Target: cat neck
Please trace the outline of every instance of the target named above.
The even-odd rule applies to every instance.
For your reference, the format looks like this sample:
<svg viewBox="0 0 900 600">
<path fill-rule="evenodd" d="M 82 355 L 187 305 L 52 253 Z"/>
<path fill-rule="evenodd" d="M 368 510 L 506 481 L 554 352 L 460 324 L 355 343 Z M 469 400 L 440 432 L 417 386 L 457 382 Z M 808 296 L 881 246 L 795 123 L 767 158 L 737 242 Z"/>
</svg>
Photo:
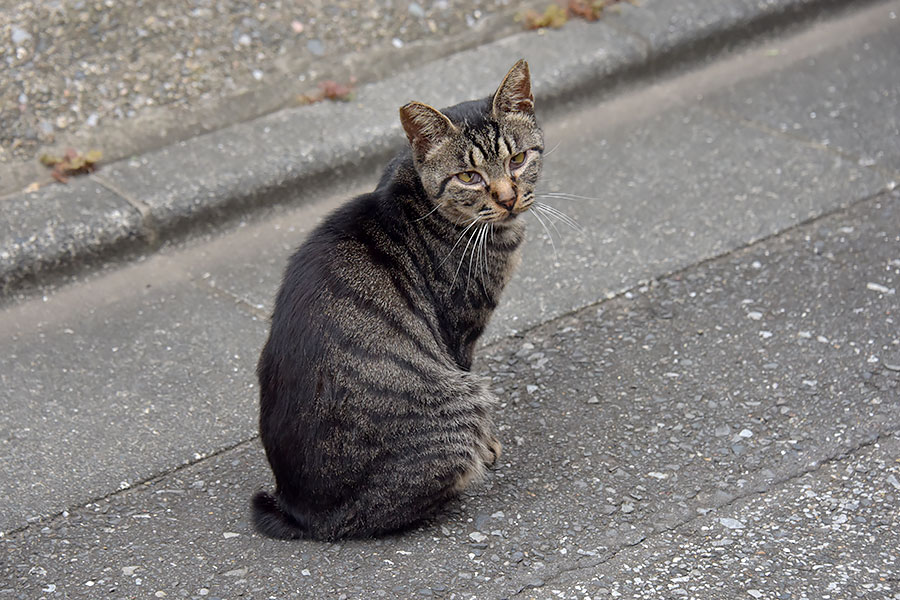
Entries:
<svg viewBox="0 0 900 600">
<path fill-rule="evenodd" d="M 486 326 L 503 290 L 519 260 L 520 249 L 524 236 L 524 224 L 521 216 L 506 224 L 474 223 L 457 223 L 443 215 L 426 193 L 410 156 L 405 160 L 392 162 L 379 185 L 378 192 L 382 225 L 390 230 L 389 236 L 404 246 L 409 259 L 408 266 L 416 270 L 427 288 L 426 294 L 434 309 L 444 341 L 460 367 L 469 370 L 475 344 Z"/>
</svg>

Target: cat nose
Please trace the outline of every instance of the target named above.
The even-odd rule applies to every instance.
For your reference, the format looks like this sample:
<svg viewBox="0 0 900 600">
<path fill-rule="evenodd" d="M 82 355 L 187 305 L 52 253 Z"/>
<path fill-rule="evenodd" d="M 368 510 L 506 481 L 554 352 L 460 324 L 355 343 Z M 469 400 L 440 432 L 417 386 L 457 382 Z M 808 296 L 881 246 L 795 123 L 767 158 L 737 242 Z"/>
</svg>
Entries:
<svg viewBox="0 0 900 600">
<path fill-rule="evenodd" d="M 503 180 L 492 183 L 491 187 L 492 197 L 496 203 L 508 210 L 512 210 L 513 207 L 517 199 L 517 194 L 510 181 Z"/>
<path fill-rule="evenodd" d="M 497 202 L 499 204 L 503 207 L 508 210 L 512 210 L 515 204 L 516 199 L 514 195 L 510 197 L 505 199 L 498 199 Z"/>
</svg>

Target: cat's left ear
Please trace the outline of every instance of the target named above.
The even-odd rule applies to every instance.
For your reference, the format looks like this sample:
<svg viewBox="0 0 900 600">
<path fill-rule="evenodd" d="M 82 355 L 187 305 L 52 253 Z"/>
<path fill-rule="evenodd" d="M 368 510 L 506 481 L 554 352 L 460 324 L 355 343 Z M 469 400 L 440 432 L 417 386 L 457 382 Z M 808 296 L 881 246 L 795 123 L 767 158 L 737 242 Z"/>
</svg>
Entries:
<svg viewBox="0 0 900 600">
<path fill-rule="evenodd" d="M 494 95 L 492 108 L 494 117 L 498 117 L 505 112 L 517 112 L 534 115 L 534 100 L 531 90 L 531 84 L 528 64 L 524 59 L 520 59 L 509 71 Z"/>
</svg>

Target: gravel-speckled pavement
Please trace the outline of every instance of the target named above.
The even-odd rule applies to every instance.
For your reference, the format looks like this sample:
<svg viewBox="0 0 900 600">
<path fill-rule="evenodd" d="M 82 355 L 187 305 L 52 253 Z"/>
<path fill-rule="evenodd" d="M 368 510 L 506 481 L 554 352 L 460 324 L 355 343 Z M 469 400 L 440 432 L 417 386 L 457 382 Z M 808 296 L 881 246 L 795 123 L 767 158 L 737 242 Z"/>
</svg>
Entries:
<svg viewBox="0 0 900 600">
<path fill-rule="evenodd" d="M 895 289 L 900 283 L 900 196 L 881 195 L 780 236 L 636 288 L 619 297 L 564 316 L 485 348 L 479 365 L 504 401 L 497 418 L 506 453 L 487 479 L 437 521 L 410 534 L 381 540 L 329 544 L 265 540 L 248 523 L 247 494 L 270 479 L 257 440 L 241 443 L 210 458 L 11 534 L 3 540 L 9 598 L 65 597 L 316 598 L 749 598 L 899 598 L 900 520 L 900 342 L 895 321 L 900 310 L 896 294 L 873 289 L 872 283 Z"/>
<path fill-rule="evenodd" d="M 255 434 L 254 362 L 267 327 L 264 319 L 286 255 L 312 225 L 349 193 L 373 181 L 347 181 L 302 208 L 283 209 L 266 219 L 163 251 L 138 263 L 89 275 L 0 310 L 0 533 L 0 598 L 427 598 L 900 599 L 900 267 L 899 112 L 897 1 L 861 11 L 624 94 L 561 111 L 546 123 L 548 146 L 545 185 L 584 197 L 557 206 L 578 218 L 583 231 L 545 231 L 533 222 L 523 264 L 499 309 L 476 364 L 503 400 L 497 419 L 505 452 L 495 470 L 432 523 L 400 537 L 335 544 L 272 541 L 252 532 L 247 499 L 272 481 Z"/>
<path fill-rule="evenodd" d="M 365 81 L 468 47 L 522 30 L 514 16 L 532 3 L 506 0 L 441 0 L 436 2 L 353 0 L 280 1 L 262 2 L 240 0 L 184 2 L 180 0 L 51 2 L 0 0 L 0 151 L 0 195 L 44 179 L 35 159 L 40 152 L 73 146 L 83 152 L 90 146 L 105 151 L 106 161 L 138 153 L 193 135 L 299 103 L 302 94 L 315 92 L 318 80 Z"/>
</svg>

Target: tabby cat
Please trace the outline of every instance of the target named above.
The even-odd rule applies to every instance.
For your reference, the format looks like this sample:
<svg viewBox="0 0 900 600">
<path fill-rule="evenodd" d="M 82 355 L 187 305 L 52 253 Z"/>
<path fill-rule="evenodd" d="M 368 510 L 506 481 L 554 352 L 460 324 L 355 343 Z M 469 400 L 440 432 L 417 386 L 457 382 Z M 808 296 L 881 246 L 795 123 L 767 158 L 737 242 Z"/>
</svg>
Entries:
<svg viewBox="0 0 900 600">
<path fill-rule="evenodd" d="M 410 146 L 391 161 L 374 191 L 355 198 L 328 217 L 290 259 L 274 308 L 270 334 L 259 361 L 261 439 L 276 480 L 276 493 L 258 492 L 253 500 L 253 519 L 259 532 L 275 538 L 333 539 L 376 536 L 409 528 L 430 515 L 484 473 L 502 449 L 492 430 L 491 410 L 496 401 L 484 379 L 470 372 L 475 346 L 517 261 L 525 230 L 520 214 L 531 206 L 542 163 L 543 135 L 536 121 L 528 65 L 523 59 L 513 66 L 493 96 L 439 110 L 415 101 L 400 108 L 400 118 Z"/>
</svg>

